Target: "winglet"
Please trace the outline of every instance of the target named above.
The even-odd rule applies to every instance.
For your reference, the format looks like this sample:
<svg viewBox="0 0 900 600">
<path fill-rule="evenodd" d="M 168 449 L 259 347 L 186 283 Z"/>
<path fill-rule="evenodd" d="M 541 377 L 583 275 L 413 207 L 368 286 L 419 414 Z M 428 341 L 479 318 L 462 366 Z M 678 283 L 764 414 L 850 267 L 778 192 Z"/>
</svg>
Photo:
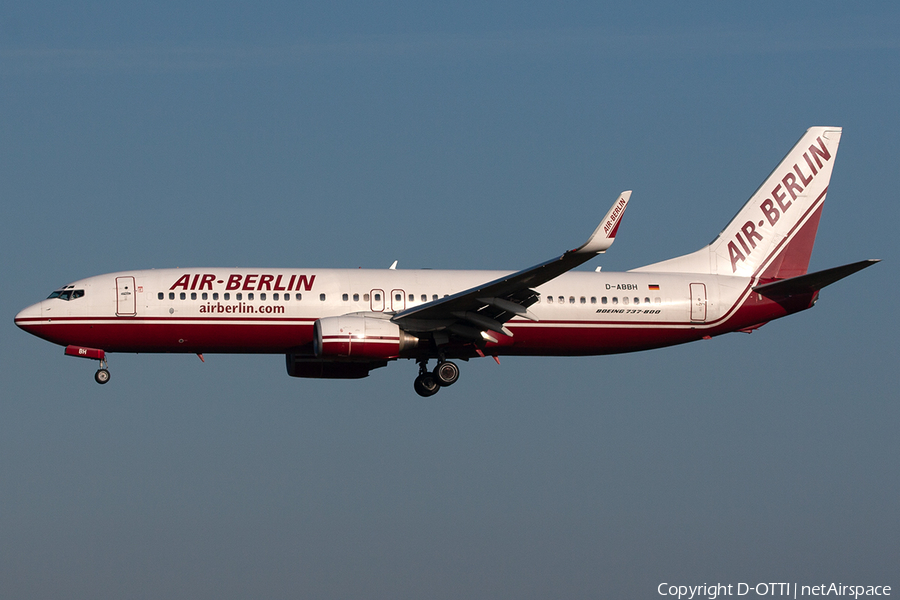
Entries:
<svg viewBox="0 0 900 600">
<path fill-rule="evenodd" d="M 605 252 L 613 243 L 619 226 L 626 207 L 632 193 L 631 191 L 624 191 L 618 197 L 605 217 L 600 223 L 587 242 L 572 252 L 595 254 Z"/>
</svg>

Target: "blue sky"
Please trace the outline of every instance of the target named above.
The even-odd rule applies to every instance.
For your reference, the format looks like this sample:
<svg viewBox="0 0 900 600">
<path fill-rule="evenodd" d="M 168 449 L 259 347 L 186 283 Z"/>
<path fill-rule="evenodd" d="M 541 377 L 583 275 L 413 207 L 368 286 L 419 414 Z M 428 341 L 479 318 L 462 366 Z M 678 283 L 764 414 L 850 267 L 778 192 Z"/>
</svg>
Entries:
<svg viewBox="0 0 900 600">
<path fill-rule="evenodd" d="M 4 597 L 132 598 L 441 598 L 652 597 L 659 583 L 834 582 L 900 586 L 897 325 L 898 126 L 900 122 L 900 11 L 890 2 L 854 7 L 840 3 L 602 7 L 586 2 L 523 7 L 513 3 L 381 4 L 43 3 L 5 7 L 0 28 L 0 222 L 5 325 L 0 350 L 0 591 Z M 816 308 L 743 335 L 639 354 L 589 358 L 513 358 L 465 363 L 459 384 L 426 401 L 412 393 L 413 364 L 403 361 L 358 382 L 289 379 L 281 356 L 112 355 L 110 384 L 101 388 L 91 378 L 95 366 L 14 328 L 14 313 L 71 280 L 109 271 L 174 266 L 366 267 L 520 269 L 582 243 L 620 190 L 635 190 L 614 248 L 583 268 L 628 269 L 695 250 L 715 236 L 807 127 L 832 124 L 845 128 L 810 268 L 822 269 L 867 258 L 885 261 L 824 291 Z"/>
</svg>

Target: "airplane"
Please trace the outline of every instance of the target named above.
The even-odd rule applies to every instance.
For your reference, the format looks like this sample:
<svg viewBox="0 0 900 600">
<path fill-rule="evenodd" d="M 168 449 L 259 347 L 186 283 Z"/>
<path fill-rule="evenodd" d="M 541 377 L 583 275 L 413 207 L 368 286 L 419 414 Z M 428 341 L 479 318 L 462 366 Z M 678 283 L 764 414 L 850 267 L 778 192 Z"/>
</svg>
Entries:
<svg viewBox="0 0 900 600">
<path fill-rule="evenodd" d="M 732 332 L 751 332 L 770 321 L 813 307 L 822 288 L 880 261 L 865 260 L 813 273 L 807 270 L 842 131 L 839 127 L 811 127 L 713 241 L 695 252 L 624 272 L 572 271 L 611 248 L 632 192 L 622 192 L 585 244 L 522 271 L 406 270 L 390 269 L 228 269 L 216 268 L 137 270 L 88 277 L 56 289 L 48 298 L 17 313 L 14 323 L 27 332 L 65 348 L 65 355 L 100 361 L 94 379 L 103 385 L 110 380 L 107 352 L 196 353 L 202 361 L 204 353 L 283 353 L 290 377 L 359 379 L 397 359 L 413 359 L 419 366 L 413 389 L 425 398 L 456 382 L 461 374 L 455 360 L 514 355 L 577 356 L 630 352 L 675 345 Z"/>
</svg>

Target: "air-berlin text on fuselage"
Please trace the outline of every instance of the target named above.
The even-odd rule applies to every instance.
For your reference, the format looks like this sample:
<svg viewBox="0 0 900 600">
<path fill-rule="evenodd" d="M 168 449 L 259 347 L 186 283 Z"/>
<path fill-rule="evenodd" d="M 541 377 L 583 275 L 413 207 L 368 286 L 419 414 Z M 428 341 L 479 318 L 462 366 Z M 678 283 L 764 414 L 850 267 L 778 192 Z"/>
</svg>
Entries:
<svg viewBox="0 0 900 600">
<path fill-rule="evenodd" d="M 733 273 L 736 272 L 738 262 L 745 260 L 757 246 L 757 242 L 763 240 L 763 236 L 756 227 L 764 227 L 766 220 L 770 226 L 774 226 L 783 214 L 791 209 L 793 203 L 804 190 L 813 180 L 825 163 L 833 157 L 819 136 L 816 144 L 812 144 L 803 155 L 805 167 L 799 161 L 793 164 L 771 192 L 771 198 L 766 198 L 759 207 L 765 220 L 761 219 L 756 223 L 752 220 L 746 222 L 735 235 L 733 240 L 727 244 Z M 803 172 L 807 169 L 808 174 Z"/>
<path fill-rule="evenodd" d="M 235 290 L 250 291 L 311 291 L 313 287 L 316 276 L 291 274 L 290 276 L 282 274 L 241 274 L 233 273 L 224 278 L 219 278 L 215 274 L 205 273 L 188 273 L 181 276 L 168 290 L 180 289 L 185 290 L 213 290 L 215 285 L 225 285 L 224 290 L 229 291 Z"/>
</svg>

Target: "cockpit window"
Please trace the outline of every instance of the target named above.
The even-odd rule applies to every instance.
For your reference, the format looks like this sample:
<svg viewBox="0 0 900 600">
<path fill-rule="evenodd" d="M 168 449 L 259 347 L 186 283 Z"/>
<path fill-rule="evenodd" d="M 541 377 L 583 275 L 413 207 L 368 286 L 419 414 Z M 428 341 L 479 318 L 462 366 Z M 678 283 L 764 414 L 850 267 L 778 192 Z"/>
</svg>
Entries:
<svg viewBox="0 0 900 600">
<path fill-rule="evenodd" d="M 61 290 L 57 290 L 51 293 L 48 299 L 58 298 L 65 301 L 74 300 L 80 298 L 84 296 L 84 290 L 63 289 Z"/>
</svg>

